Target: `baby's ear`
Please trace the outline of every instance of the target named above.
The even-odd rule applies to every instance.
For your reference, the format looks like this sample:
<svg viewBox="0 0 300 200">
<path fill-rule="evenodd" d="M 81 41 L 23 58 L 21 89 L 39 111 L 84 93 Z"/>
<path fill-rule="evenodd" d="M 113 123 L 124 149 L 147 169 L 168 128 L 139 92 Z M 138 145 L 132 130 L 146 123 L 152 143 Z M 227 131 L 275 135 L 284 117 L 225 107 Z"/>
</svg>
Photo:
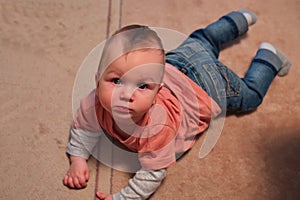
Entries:
<svg viewBox="0 0 300 200">
<path fill-rule="evenodd" d="M 161 83 L 159 86 L 159 88 L 157 92 L 157 95 L 161 89 L 164 85 L 164 83 Z M 156 104 L 156 97 L 155 97 L 152 104 L 154 104 L 152 105 Z"/>
</svg>

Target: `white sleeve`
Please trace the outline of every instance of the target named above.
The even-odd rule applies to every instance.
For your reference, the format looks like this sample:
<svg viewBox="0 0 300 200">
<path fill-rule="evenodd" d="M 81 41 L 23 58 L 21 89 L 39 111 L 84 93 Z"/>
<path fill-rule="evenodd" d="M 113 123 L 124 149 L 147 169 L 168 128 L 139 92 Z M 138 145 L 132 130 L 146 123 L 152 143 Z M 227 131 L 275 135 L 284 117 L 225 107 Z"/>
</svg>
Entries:
<svg viewBox="0 0 300 200">
<path fill-rule="evenodd" d="M 70 131 L 70 137 L 69 142 L 67 146 L 66 152 L 70 155 L 77 156 L 87 159 L 88 159 L 93 149 L 99 140 L 100 136 L 100 133 L 93 132 L 85 130 L 79 129 L 75 129 L 75 128 L 72 124 Z"/>
<path fill-rule="evenodd" d="M 147 199 L 150 195 L 154 193 L 160 185 L 162 181 L 166 176 L 167 172 L 166 169 L 154 170 L 148 170 L 142 169 L 138 171 L 132 179 L 130 179 L 128 185 L 119 192 L 114 194 L 113 195 L 113 199 L 116 200 L 143 200 Z"/>
</svg>

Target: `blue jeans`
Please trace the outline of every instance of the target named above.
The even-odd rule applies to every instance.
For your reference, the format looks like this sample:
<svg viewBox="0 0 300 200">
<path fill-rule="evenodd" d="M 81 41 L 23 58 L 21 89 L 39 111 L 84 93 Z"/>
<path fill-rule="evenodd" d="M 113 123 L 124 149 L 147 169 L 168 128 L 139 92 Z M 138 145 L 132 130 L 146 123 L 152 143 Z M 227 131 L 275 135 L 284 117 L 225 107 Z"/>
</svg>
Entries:
<svg viewBox="0 0 300 200">
<path fill-rule="evenodd" d="M 244 78 L 240 78 L 231 70 L 218 60 L 221 45 L 231 41 L 239 36 L 245 34 L 248 30 L 248 25 L 244 16 L 239 12 L 231 12 L 205 28 L 196 30 L 177 48 L 171 51 L 166 54 L 166 62 L 174 66 L 190 78 L 201 87 L 217 102 L 224 112 L 241 112 L 250 111 L 257 108 L 261 103 L 272 81 L 277 74 L 277 70 L 282 63 L 278 56 L 270 51 L 263 49 L 258 50 Z"/>
</svg>

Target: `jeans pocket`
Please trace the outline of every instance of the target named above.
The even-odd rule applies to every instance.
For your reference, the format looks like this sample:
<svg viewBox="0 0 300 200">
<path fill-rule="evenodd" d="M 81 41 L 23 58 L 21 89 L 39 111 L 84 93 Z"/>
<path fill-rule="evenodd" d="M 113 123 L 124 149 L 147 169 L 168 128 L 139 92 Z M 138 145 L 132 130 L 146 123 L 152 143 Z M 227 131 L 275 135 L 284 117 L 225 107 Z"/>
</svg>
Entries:
<svg viewBox="0 0 300 200">
<path fill-rule="evenodd" d="M 218 63 L 216 65 L 218 70 L 220 73 L 225 82 L 225 85 L 226 97 L 236 97 L 240 95 L 241 90 L 241 86 L 240 81 L 241 81 L 240 77 L 239 77 L 231 70 L 222 64 Z"/>
</svg>

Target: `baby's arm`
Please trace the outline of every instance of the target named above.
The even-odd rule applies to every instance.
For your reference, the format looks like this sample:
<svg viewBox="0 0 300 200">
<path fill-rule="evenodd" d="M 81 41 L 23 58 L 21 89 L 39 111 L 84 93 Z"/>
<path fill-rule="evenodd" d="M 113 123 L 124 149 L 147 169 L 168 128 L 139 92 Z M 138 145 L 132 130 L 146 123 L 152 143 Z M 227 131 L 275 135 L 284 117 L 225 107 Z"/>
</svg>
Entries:
<svg viewBox="0 0 300 200">
<path fill-rule="evenodd" d="M 160 185 L 162 181 L 165 177 L 167 173 L 166 169 L 154 170 L 148 170 L 140 169 L 135 175 L 131 180 L 130 178 L 128 185 L 119 192 L 113 195 L 113 199 L 115 200 L 132 199 L 147 199 L 151 194 L 155 192 Z"/>
<path fill-rule="evenodd" d="M 70 156 L 70 167 L 63 180 L 64 184 L 69 187 L 72 188 L 83 188 L 87 186 L 87 182 L 89 178 L 89 171 L 86 160 L 88 159 L 90 155 L 90 151 L 97 142 L 97 137 L 100 136 L 95 133 L 84 130 L 79 129 L 75 129 L 72 125 L 70 132 L 70 140 L 67 147 L 67 152 Z"/>
<path fill-rule="evenodd" d="M 150 195 L 154 193 L 160 185 L 162 181 L 165 177 L 167 173 L 166 169 L 154 170 L 150 170 L 140 169 L 135 175 L 131 180 L 130 178 L 128 185 L 119 192 L 114 194 L 113 195 L 113 200 L 122 200 L 131 199 L 142 200 L 147 199 Z M 103 197 L 103 194 L 97 192 L 97 196 L 101 199 L 101 197 Z"/>
</svg>

